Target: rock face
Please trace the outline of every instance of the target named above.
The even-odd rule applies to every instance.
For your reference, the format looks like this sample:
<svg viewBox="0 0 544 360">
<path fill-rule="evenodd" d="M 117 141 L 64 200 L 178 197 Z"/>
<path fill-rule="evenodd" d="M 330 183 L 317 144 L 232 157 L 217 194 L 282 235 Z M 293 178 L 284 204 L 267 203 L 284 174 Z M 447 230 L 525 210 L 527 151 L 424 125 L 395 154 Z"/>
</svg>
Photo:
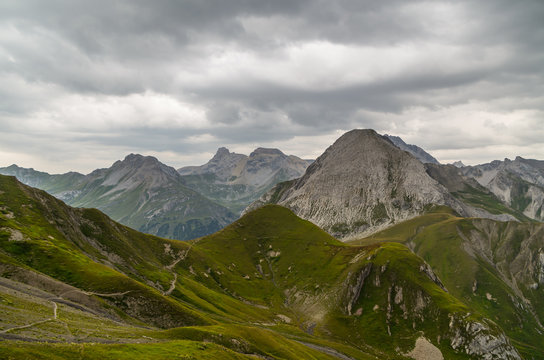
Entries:
<svg viewBox="0 0 544 360">
<path fill-rule="evenodd" d="M 540 221 L 544 221 L 544 161 L 525 159 L 517 156 L 514 161 L 507 159 L 501 161 L 497 160 L 490 163 L 474 166 L 468 166 L 461 168 L 462 173 L 466 176 L 473 178 L 492 192 L 503 202 L 514 209 L 521 212 L 528 217 Z"/>
<path fill-rule="evenodd" d="M 384 136 L 392 142 L 396 146 L 400 149 L 408 152 L 411 154 L 423 163 L 441 164 L 437 160 L 431 155 L 421 148 L 415 145 L 410 144 L 406 144 L 400 137 L 386 134 Z"/>
<path fill-rule="evenodd" d="M 272 202 L 288 207 L 298 215 L 316 224 L 332 234 L 339 237 L 372 232 L 421 213 L 427 205 L 438 204 L 451 206 L 458 212 L 464 213 L 462 206 L 450 195 L 446 189 L 426 173 L 424 165 L 412 155 L 399 149 L 390 141 L 371 130 L 352 130 L 342 136 L 313 163 L 302 177 L 287 184 L 281 184 L 262 198 L 261 203 Z M 259 206 L 259 202 L 251 207 Z"/>
<path fill-rule="evenodd" d="M 233 213 L 183 185 L 182 178 L 174 168 L 164 165 L 154 157 L 130 154 L 124 160 L 115 162 L 110 168 L 98 169 L 85 176 L 80 174 L 46 175 L 36 172 L 41 177 L 36 179 L 31 176 L 22 177 L 21 181 L 32 182 L 69 204 L 77 207 L 98 208 L 117 221 L 140 231 L 164 237 L 182 240 L 191 239 L 218 231 L 237 218 Z M 32 171 L 23 169 L 12 175 L 30 173 Z M 68 181 L 69 175 L 73 181 Z"/>
<path fill-rule="evenodd" d="M 221 147 L 209 162 L 204 165 L 179 168 L 178 172 L 183 176 L 185 185 L 238 213 L 279 182 L 296 178 L 301 176 L 311 162 L 291 155 L 286 155 L 277 149 L 257 148 L 249 156 L 241 154 L 231 153 L 228 149 Z"/>
</svg>

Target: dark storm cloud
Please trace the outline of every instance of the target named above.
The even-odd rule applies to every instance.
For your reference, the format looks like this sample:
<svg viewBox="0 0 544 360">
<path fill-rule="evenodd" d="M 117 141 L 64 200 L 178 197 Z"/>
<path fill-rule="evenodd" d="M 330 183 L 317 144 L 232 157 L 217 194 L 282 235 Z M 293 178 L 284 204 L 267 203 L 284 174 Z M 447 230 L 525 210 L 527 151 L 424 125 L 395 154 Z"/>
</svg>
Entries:
<svg viewBox="0 0 544 360">
<path fill-rule="evenodd" d="M 250 0 L 112 1 L 10 0 L 0 2 L 0 118 L 6 139 L 24 134 L 34 144 L 25 148 L 13 142 L 0 148 L 0 154 L 25 154 L 26 158 L 38 157 L 47 150 L 46 137 L 58 139 L 59 152 L 77 157 L 83 142 L 86 152 L 98 147 L 199 155 L 223 144 L 285 144 L 294 137 L 317 137 L 356 127 L 370 127 L 404 136 L 408 140 L 443 153 L 487 145 L 517 146 L 538 144 L 543 126 L 544 92 L 544 3 L 540 0 L 437 1 L 303 0 L 260 1 Z M 309 153 L 318 155 L 328 144 L 308 142 Z"/>
</svg>

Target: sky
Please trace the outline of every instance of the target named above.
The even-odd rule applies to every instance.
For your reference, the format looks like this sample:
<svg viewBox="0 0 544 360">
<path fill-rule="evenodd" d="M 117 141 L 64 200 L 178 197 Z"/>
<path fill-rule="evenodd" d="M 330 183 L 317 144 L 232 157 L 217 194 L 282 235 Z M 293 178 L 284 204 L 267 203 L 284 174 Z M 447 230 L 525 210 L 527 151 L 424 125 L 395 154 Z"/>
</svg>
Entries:
<svg viewBox="0 0 544 360">
<path fill-rule="evenodd" d="M 544 160 L 544 0 L 415 1 L 399 0 L 376 1 L 364 0 L 159 0 L 155 1 L 1 0 L 0 5 L 0 167 L 13 164 L 53 173 L 76 171 L 84 173 L 108 166 L 130 153 L 152 155 L 170 166 L 201 165 L 210 159 L 218 147 L 225 146 L 235 152 L 249 154 L 255 147 L 275 147 L 303 158 L 316 158 L 344 132 L 356 128 L 372 128 L 380 133 L 401 136 L 406 142 L 420 146 L 444 163 L 460 160 L 469 165 L 518 156 Z"/>
</svg>

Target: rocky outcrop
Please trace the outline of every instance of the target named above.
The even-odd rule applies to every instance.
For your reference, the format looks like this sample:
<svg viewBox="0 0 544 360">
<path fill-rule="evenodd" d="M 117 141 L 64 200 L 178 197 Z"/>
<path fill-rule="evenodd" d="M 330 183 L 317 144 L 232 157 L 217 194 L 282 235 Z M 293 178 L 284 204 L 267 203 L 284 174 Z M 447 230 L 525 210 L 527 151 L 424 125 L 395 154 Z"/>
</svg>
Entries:
<svg viewBox="0 0 544 360">
<path fill-rule="evenodd" d="M 452 317 L 450 323 L 450 328 L 453 335 L 451 339 L 451 345 L 454 350 L 459 351 L 478 359 L 493 360 L 497 359 L 512 360 L 522 360 L 516 349 L 511 345 L 508 339 L 503 333 L 497 332 L 493 325 L 477 322 L 466 322 L 458 318 Z"/>
</svg>

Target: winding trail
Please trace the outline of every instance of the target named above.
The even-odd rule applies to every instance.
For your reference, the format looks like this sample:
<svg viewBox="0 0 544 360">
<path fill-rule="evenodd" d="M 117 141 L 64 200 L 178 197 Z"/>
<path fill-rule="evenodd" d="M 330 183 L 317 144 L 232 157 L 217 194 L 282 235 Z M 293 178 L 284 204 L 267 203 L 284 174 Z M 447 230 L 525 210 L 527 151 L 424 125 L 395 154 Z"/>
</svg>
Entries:
<svg viewBox="0 0 544 360">
<path fill-rule="evenodd" d="M 174 273 L 174 278 L 171 283 L 170 288 L 165 292 L 163 292 L 163 295 L 167 296 L 171 294 L 175 288 L 176 287 L 177 275 L 178 277 L 177 273 Z"/>
<path fill-rule="evenodd" d="M 87 291 L 85 291 L 78 289 L 74 289 L 63 293 L 58 296 L 61 297 L 69 293 L 74 292 L 80 292 L 88 296 L 93 296 L 108 297 L 123 296 L 133 291 L 131 290 L 125 291 L 125 292 L 105 293 L 99 293 Z"/>
<path fill-rule="evenodd" d="M 5 334 L 11 331 L 24 329 L 28 328 L 48 322 L 57 320 L 57 311 L 58 307 L 56 303 L 52 302 L 54 306 L 53 307 L 53 317 L 43 320 L 31 323 L 26 325 L 13 327 L 11 328 L 0 331 L 0 334 Z"/>
<path fill-rule="evenodd" d="M 178 274 L 173 271 L 174 268 L 180 261 L 185 260 L 189 253 L 193 245 L 192 241 L 189 245 L 189 246 L 185 252 L 179 253 L 179 257 L 175 258 L 175 260 L 169 265 L 167 265 L 163 268 L 170 271 L 172 275 L 173 273 L 174 278 L 171 283 L 169 289 L 166 291 L 161 292 L 165 296 L 171 295 L 176 286 L 176 283 L 178 278 Z"/>
<path fill-rule="evenodd" d="M 322 346 L 316 345 L 312 343 L 302 342 L 303 341 L 294 340 L 294 341 L 310 348 L 321 352 L 326 354 L 337 358 L 343 360 L 355 360 L 355 359 L 346 355 L 341 353 L 334 349 Z"/>
</svg>

